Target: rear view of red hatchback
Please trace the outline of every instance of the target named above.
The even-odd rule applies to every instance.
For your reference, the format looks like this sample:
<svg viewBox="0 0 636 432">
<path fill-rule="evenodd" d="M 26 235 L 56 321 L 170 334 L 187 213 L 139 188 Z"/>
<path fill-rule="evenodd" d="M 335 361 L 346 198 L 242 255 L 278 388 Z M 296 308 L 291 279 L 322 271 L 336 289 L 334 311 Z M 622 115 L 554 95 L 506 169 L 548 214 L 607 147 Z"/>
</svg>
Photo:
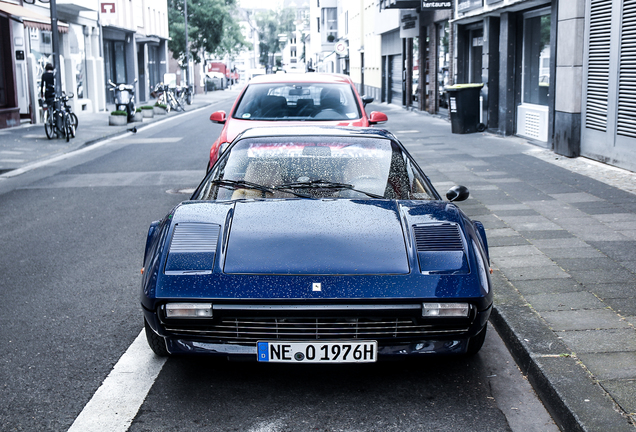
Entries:
<svg viewBox="0 0 636 432">
<path fill-rule="evenodd" d="M 210 116 L 211 121 L 225 125 L 218 139 L 212 145 L 208 169 L 212 167 L 218 158 L 224 144 L 231 142 L 238 134 L 248 128 L 270 126 L 305 125 L 351 126 L 366 127 L 387 121 L 386 114 L 373 111 L 368 117 L 363 107 L 374 98 L 360 97 L 351 79 L 344 75 L 308 73 L 310 74 L 280 74 L 259 76 L 252 79 L 237 98 L 228 117 L 224 111 L 217 111 Z"/>
</svg>

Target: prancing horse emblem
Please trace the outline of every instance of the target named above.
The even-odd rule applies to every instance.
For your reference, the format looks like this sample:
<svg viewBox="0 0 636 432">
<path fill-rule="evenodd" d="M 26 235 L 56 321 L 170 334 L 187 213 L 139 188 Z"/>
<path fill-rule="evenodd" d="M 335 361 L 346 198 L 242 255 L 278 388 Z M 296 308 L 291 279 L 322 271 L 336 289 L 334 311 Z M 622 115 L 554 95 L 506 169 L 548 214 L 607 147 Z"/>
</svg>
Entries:
<svg viewBox="0 0 636 432">
<path fill-rule="evenodd" d="M 321 291 L 321 283 L 313 283 L 312 287 L 312 291 Z"/>
</svg>

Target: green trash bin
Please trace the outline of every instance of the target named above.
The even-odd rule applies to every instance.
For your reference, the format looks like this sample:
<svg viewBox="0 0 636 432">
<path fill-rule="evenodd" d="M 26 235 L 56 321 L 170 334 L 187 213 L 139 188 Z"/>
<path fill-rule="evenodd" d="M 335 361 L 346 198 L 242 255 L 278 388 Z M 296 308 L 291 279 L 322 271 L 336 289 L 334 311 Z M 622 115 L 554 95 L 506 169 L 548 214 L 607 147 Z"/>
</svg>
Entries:
<svg viewBox="0 0 636 432">
<path fill-rule="evenodd" d="M 486 128 L 480 121 L 480 93 L 484 83 L 478 84 L 458 84 L 445 87 L 448 97 L 448 102 L 451 124 L 452 133 L 459 134 L 464 134 L 484 131 Z"/>
</svg>

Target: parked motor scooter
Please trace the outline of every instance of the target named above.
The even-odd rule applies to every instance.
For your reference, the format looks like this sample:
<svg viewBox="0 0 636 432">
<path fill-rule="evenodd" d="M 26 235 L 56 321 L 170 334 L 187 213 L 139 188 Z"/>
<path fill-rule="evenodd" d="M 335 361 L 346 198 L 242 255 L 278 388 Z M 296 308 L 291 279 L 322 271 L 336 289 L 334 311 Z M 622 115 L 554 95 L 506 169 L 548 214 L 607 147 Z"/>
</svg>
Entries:
<svg viewBox="0 0 636 432">
<path fill-rule="evenodd" d="M 110 79 L 108 84 L 112 86 L 109 90 L 114 92 L 114 95 L 116 110 L 121 111 L 126 111 L 128 122 L 132 121 L 136 111 L 134 98 L 135 92 L 135 85 L 138 79 L 135 79 L 132 84 L 115 84 Z"/>
</svg>

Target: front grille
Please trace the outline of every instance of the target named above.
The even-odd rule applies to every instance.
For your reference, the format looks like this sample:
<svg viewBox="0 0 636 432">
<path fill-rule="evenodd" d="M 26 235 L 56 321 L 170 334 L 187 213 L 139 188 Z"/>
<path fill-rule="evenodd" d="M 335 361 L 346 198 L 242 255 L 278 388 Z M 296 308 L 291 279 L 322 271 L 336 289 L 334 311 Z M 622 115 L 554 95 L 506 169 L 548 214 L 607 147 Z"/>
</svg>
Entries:
<svg viewBox="0 0 636 432">
<path fill-rule="evenodd" d="M 415 340 L 419 338 L 438 335 L 445 336 L 462 334 L 468 330 L 468 320 L 461 320 L 461 322 L 443 323 L 427 321 L 423 323 L 413 318 L 366 318 L 357 317 L 353 318 L 228 318 L 211 325 L 193 325 L 174 327 L 167 323 L 166 330 L 176 335 L 194 335 L 227 342 L 254 342 L 260 340 L 335 340 L 366 339 L 382 341 L 403 341 Z"/>
</svg>

